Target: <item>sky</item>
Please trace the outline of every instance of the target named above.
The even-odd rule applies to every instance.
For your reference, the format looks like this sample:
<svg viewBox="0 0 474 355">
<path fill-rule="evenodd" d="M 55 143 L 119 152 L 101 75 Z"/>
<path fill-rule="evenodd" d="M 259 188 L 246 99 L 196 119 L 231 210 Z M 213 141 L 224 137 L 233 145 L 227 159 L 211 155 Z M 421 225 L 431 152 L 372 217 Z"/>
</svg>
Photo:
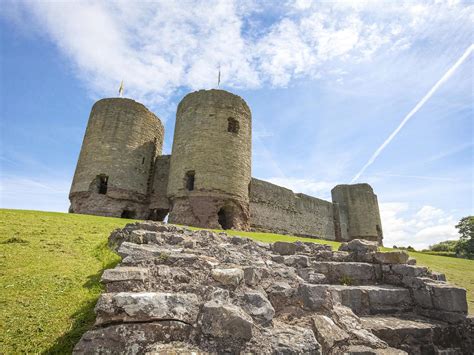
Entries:
<svg viewBox="0 0 474 355">
<path fill-rule="evenodd" d="M 141 102 L 160 117 L 165 126 L 164 154 L 170 154 L 177 105 L 184 95 L 194 90 L 216 88 L 219 66 L 221 70 L 221 88 L 242 96 L 251 107 L 253 123 L 252 152 L 252 176 L 330 201 L 330 190 L 337 184 L 366 182 L 372 185 L 379 199 L 385 245 L 411 246 L 421 249 L 440 241 L 459 237 L 454 226 L 461 217 L 473 214 L 474 141 L 473 137 L 474 5 L 471 1 L 322 1 L 300 0 L 264 1 L 99 1 L 1 1 L 0 36 L 0 207 L 67 212 L 69 190 L 91 107 L 100 98 L 118 96 L 119 83 L 124 80 L 125 96 Z"/>
</svg>

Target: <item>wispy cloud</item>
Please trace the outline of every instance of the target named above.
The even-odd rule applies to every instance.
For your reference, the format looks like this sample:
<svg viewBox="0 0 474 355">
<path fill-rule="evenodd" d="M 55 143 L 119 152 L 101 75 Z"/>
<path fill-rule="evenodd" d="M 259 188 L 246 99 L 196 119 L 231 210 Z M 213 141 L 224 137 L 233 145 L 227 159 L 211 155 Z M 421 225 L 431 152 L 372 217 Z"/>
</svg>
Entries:
<svg viewBox="0 0 474 355">
<path fill-rule="evenodd" d="M 253 4 L 249 2 L 225 1 L 190 1 L 176 2 L 164 1 L 142 2 L 51 2 L 27 1 L 9 2 L 4 15 L 16 20 L 21 26 L 30 26 L 51 39 L 70 60 L 77 75 L 95 95 L 115 95 L 120 81 L 124 79 L 127 95 L 149 104 L 162 103 L 183 86 L 191 89 L 213 87 L 216 83 L 216 68 L 220 65 L 223 73 L 222 80 L 224 87 L 241 88 L 257 88 L 263 85 L 286 86 L 293 80 L 301 77 L 318 78 L 331 75 L 340 78 L 346 65 L 370 61 L 377 53 L 389 51 L 394 53 L 408 49 L 419 34 L 428 37 L 435 31 L 442 32 L 446 25 L 456 20 L 458 24 L 469 22 L 469 5 L 453 2 L 390 3 L 373 1 L 352 1 L 326 2 L 323 6 L 311 1 L 296 1 Z M 257 16 L 267 12 L 269 17 Z M 34 21 L 25 21 L 26 16 Z"/>
<path fill-rule="evenodd" d="M 448 240 L 458 239 L 459 235 L 455 227 L 457 221 L 452 214 L 442 209 L 427 205 L 423 206 L 417 210 L 413 208 L 410 204 L 397 202 L 379 204 L 380 206 L 384 236 L 384 245 L 390 247 L 394 245 L 401 246 L 411 246 L 419 250 L 427 248 L 432 245 L 441 241 Z"/>
<path fill-rule="evenodd" d="M 403 119 L 399 125 L 373 154 L 368 161 L 354 177 L 352 178 L 351 183 L 356 182 L 365 171 L 378 157 L 381 153 L 386 147 L 396 136 L 405 125 L 424 105 L 434 94 L 439 88 L 439 87 L 449 79 L 457 69 L 457 68 L 463 64 L 466 59 L 470 56 L 474 49 L 474 44 L 471 44 L 466 50 L 463 54 L 453 66 L 445 73 L 419 102 L 415 106 Z"/>
<path fill-rule="evenodd" d="M 30 178 L 22 176 L 10 175 L 0 176 L 0 208 L 28 209 L 33 209 L 48 211 L 58 211 L 67 212 L 69 204 L 68 197 L 70 183 L 70 179 L 61 180 L 57 180 L 38 178 Z"/>
<path fill-rule="evenodd" d="M 459 180 L 452 178 L 435 177 L 431 176 L 413 175 L 396 174 L 386 173 L 379 173 L 373 175 L 375 176 L 392 177 L 410 179 L 432 180 L 439 181 L 447 181 L 454 182 Z"/>
</svg>

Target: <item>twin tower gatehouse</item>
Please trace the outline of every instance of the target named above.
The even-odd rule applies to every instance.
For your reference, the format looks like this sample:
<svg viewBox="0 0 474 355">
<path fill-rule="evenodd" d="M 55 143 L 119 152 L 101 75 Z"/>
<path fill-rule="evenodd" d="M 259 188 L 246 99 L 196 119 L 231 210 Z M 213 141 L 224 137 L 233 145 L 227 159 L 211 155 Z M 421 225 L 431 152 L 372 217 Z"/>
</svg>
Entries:
<svg viewBox="0 0 474 355">
<path fill-rule="evenodd" d="M 70 212 L 95 215 L 163 221 L 167 215 L 170 223 L 209 228 L 265 231 L 342 241 L 360 238 L 382 242 L 382 230 L 377 198 L 369 184 L 339 185 L 332 190 L 332 202 L 293 192 L 288 189 L 251 177 L 251 148 L 252 120 L 250 108 L 242 98 L 224 90 L 202 90 L 187 94 L 178 105 L 172 151 L 172 155 L 162 155 L 164 128 L 159 118 L 142 104 L 128 98 L 112 98 L 100 100 L 93 105 L 69 195 L 71 203 Z"/>
</svg>

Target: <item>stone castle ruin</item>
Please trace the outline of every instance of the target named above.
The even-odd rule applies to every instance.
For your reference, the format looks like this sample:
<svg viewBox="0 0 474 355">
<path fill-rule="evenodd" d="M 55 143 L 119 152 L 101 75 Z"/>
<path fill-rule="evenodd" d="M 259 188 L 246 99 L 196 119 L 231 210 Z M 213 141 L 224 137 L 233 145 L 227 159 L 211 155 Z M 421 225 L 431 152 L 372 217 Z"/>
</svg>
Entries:
<svg viewBox="0 0 474 355">
<path fill-rule="evenodd" d="M 257 179 L 251 177 L 251 150 L 252 120 L 250 108 L 242 98 L 224 90 L 202 90 L 186 95 L 178 106 L 171 155 L 162 155 L 164 128 L 159 118 L 143 105 L 131 99 L 121 98 L 101 99 L 93 105 L 69 195 L 71 203 L 70 212 L 106 216 L 163 221 L 167 214 L 169 223 L 209 228 L 247 230 L 282 233 L 341 241 L 349 241 L 357 238 L 382 242 L 382 230 L 377 198 L 369 184 L 339 185 L 332 190 L 332 203 Z"/>
<path fill-rule="evenodd" d="M 444 275 L 420 266 L 403 251 L 380 252 L 382 233 L 377 198 L 368 184 L 338 185 L 332 191 L 332 203 L 286 189 L 251 177 L 251 111 L 240 97 L 221 90 L 201 91 L 188 94 L 178 105 L 172 155 L 162 155 L 163 127 L 159 119 L 142 105 L 132 100 L 119 98 L 100 100 L 93 106 L 70 193 L 71 212 L 154 220 L 137 222 L 114 231 L 109 238 L 109 246 L 123 258 L 118 265 L 103 272 L 101 279 L 105 289 L 95 307 L 96 318 L 94 326 L 84 334 L 74 348 L 73 354 L 209 354 L 340 355 L 382 355 L 471 354 L 474 347 L 474 318 L 467 315 L 466 290 L 447 283 Z M 160 223 L 168 214 L 170 223 L 214 228 L 270 231 L 345 241 L 337 251 L 326 245 L 309 242 L 277 242 L 269 244 L 207 230 L 193 231 L 176 225 Z"/>
</svg>

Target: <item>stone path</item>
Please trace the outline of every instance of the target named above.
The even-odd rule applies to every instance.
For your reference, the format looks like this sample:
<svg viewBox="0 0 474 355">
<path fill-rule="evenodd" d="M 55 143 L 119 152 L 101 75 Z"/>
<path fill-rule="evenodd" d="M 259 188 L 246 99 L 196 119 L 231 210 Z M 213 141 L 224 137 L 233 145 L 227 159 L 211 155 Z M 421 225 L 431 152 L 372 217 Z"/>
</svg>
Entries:
<svg viewBox="0 0 474 355">
<path fill-rule="evenodd" d="M 375 244 L 358 239 L 342 245 L 339 251 L 332 251 L 329 246 L 304 242 L 267 244 L 207 231 L 195 231 L 153 222 L 140 222 L 112 232 L 108 243 L 124 258 L 118 266 L 103 273 L 102 280 L 106 287 L 95 308 L 97 318 L 93 329 L 84 334 L 74 350 L 74 354 L 182 354 L 231 353 L 288 354 L 469 354 L 474 347 L 474 320 L 467 316 L 466 290 L 445 283 L 444 276 L 415 265 L 405 252 L 379 253 Z"/>
</svg>

